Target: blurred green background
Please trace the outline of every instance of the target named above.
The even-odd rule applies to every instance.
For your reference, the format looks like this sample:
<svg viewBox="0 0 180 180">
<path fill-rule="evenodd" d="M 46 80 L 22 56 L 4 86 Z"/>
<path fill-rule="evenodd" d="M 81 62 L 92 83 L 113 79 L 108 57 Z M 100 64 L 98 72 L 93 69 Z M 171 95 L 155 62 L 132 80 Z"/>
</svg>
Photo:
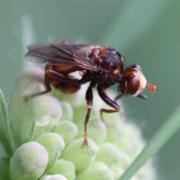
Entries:
<svg viewBox="0 0 180 180">
<path fill-rule="evenodd" d="M 180 1 L 176 0 L 150 0 L 146 1 L 142 0 L 97 0 L 86 1 L 82 0 L 71 1 L 59 0 L 33 0 L 29 1 L 25 0 L 0 0 L 0 82 L 0 87 L 9 98 L 17 76 L 21 71 L 24 63 L 23 56 L 25 52 L 25 45 L 37 42 L 56 42 L 62 39 L 67 39 L 73 42 L 104 44 L 117 48 L 126 58 L 126 65 L 136 63 L 141 65 L 148 80 L 158 85 L 158 93 L 152 95 L 148 92 L 146 92 L 150 97 L 148 101 L 143 101 L 136 98 L 123 100 L 129 117 L 141 127 L 144 137 L 148 140 L 174 110 L 180 101 L 180 20 Z M 156 157 L 156 168 L 158 171 L 159 179 L 168 180 L 180 180 L 180 133 L 178 133 L 159 153 Z"/>
</svg>

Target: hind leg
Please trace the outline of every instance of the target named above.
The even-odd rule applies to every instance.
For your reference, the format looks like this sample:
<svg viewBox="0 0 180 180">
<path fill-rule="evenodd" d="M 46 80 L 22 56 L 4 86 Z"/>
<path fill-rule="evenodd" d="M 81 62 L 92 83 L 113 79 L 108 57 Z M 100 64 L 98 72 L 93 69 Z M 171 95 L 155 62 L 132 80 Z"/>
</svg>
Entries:
<svg viewBox="0 0 180 180">
<path fill-rule="evenodd" d="M 28 95 L 24 96 L 25 101 L 28 101 L 33 98 L 37 96 L 39 96 L 50 92 L 51 91 L 51 87 L 47 79 L 46 78 L 46 73 L 45 75 L 45 83 L 44 84 L 46 89 L 44 91 L 35 93 L 33 94 Z"/>
<path fill-rule="evenodd" d="M 25 96 L 25 99 L 26 101 L 31 99 L 32 98 L 45 94 L 51 91 L 51 85 L 55 87 L 56 88 L 68 93 L 72 93 L 77 91 L 80 87 L 80 83 L 76 80 L 70 78 L 61 73 L 57 72 L 52 69 L 46 69 L 45 76 L 45 84 L 46 90 L 41 92 L 39 92 L 29 95 Z"/>
</svg>

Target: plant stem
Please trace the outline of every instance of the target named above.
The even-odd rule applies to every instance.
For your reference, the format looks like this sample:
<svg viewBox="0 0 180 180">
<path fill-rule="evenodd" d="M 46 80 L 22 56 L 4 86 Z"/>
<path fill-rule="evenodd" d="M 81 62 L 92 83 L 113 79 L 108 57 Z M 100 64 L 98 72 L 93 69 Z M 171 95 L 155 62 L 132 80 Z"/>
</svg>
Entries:
<svg viewBox="0 0 180 180">
<path fill-rule="evenodd" d="M 4 95 L 3 94 L 1 90 L 0 91 L 0 110 L 2 113 L 2 117 L 4 121 L 4 128 L 6 132 L 5 131 L 7 138 L 8 142 L 11 149 L 11 152 L 14 152 L 15 150 L 15 144 L 11 129 L 10 124 L 8 113 L 6 104 Z"/>
<path fill-rule="evenodd" d="M 178 107 L 175 111 L 170 117 L 167 122 L 164 123 L 164 124 L 152 138 L 135 160 L 132 163 L 124 173 L 121 177 L 120 180 L 127 180 L 131 179 L 144 164 L 155 154 L 159 151 L 162 147 L 180 128 L 180 106 L 178 106 Z"/>
</svg>

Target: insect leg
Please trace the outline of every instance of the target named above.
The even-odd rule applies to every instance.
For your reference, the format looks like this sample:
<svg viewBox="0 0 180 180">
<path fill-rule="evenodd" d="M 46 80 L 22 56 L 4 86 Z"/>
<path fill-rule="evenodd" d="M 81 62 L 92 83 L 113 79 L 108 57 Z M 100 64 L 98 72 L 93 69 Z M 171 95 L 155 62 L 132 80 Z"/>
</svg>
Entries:
<svg viewBox="0 0 180 180">
<path fill-rule="evenodd" d="M 106 109 L 102 108 L 100 111 L 100 116 L 103 123 L 107 126 L 108 126 L 106 122 L 103 117 L 103 113 L 112 113 L 120 111 L 118 110 L 117 110 L 113 109 L 115 110 L 111 109 Z"/>
<path fill-rule="evenodd" d="M 24 96 L 25 101 L 27 101 L 37 96 L 39 96 L 47 93 L 51 91 L 51 87 L 49 83 L 46 78 L 46 73 L 45 76 L 45 85 L 46 89 L 44 91 L 36 93 L 30 95 Z"/>
<path fill-rule="evenodd" d="M 87 126 L 89 119 L 92 106 L 93 102 L 93 94 L 92 90 L 93 84 L 91 83 L 86 92 L 85 99 L 86 97 L 87 107 L 88 108 L 87 111 L 86 116 L 84 122 L 84 140 L 83 145 L 88 145 L 87 134 Z"/>
<path fill-rule="evenodd" d="M 72 93 L 77 91 L 80 87 L 80 83 L 77 80 L 73 79 L 72 79 L 61 73 L 53 70 L 54 69 L 48 69 L 47 67 L 45 74 L 45 83 L 46 89 L 45 91 L 36 93 L 31 95 L 25 96 L 25 99 L 26 101 L 34 97 L 45 94 L 51 91 L 51 87 L 50 84 L 56 88 L 68 93 Z"/>
<path fill-rule="evenodd" d="M 109 98 L 105 92 L 103 86 L 99 85 L 98 84 L 97 88 L 99 96 L 102 98 L 104 102 L 113 108 L 114 109 L 101 109 L 100 112 L 101 118 L 104 123 L 103 115 L 101 115 L 105 112 L 107 113 L 111 113 L 118 112 L 120 110 L 120 106 L 114 101 Z"/>
</svg>

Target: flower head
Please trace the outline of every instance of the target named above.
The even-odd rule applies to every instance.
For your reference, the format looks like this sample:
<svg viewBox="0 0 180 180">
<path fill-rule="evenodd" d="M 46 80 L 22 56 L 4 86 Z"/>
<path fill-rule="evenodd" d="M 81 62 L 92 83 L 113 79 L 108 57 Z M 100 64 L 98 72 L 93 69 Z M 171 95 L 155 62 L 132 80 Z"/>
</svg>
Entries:
<svg viewBox="0 0 180 180">
<path fill-rule="evenodd" d="M 80 94 L 76 94 L 66 99 L 65 95 L 61 101 L 61 93 L 53 89 L 53 94 L 44 95 L 31 99 L 27 102 L 24 101 L 24 95 L 40 91 L 44 88 L 42 81 L 42 73 L 41 69 L 34 68 L 30 70 L 27 70 L 20 76 L 14 92 L 13 99 L 11 103 L 11 128 L 16 147 L 15 151 L 9 155 L 4 151 L 4 157 L 9 156 L 10 161 L 0 161 L 0 165 L 3 164 L 5 169 L 0 170 L 4 172 L 2 177 L 11 177 L 11 179 L 34 180 L 38 179 L 45 180 L 75 180 L 73 179 L 81 180 L 85 179 L 102 180 L 118 180 L 122 174 L 129 165 L 135 158 L 145 144 L 140 132 L 139 128 L 128 121 L 125 115 L 125 109 L 118 113 L 104 116 L 107 124 L 101 121 L 98 112 L 104 105 L 95 93 L 95 97 L 100 104 L 96 103 L 91 115 L 90 121 L 88 125 L 88 146 L 83 146 L 83 122 L 86 110 L 83 89 Z M 155 180 L 155 171 L 152 165 L 152 160 L 140 170 L 134 178 L 136 180 Z M 6 171 L 9 167 L 11 172 Z M 2 143 L 0 149 L 4 148 Z"/>
</svg>

